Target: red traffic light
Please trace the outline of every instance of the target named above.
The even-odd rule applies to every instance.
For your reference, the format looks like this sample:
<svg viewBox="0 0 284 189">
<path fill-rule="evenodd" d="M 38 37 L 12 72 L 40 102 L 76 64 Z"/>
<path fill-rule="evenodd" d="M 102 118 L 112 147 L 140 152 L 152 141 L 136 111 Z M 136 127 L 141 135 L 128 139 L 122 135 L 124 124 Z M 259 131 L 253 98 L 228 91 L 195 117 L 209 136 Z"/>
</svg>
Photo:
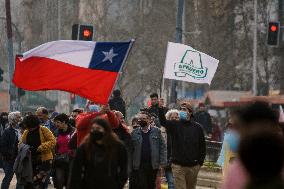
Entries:
<svg viewBox="0 0 284 189">
<path fill-rule="evenodd" d="M 274 25 L 273 24 L 270 28 L 270 29 L 272 32 L 276 32 L 278 28 L 278 26 Z"/>
<path fill-rule="evenodd" d="M 93 34 L 92 33 L 90 30 L 86 29 L 83 31 L 83 36 L 85 37 L 89 37 Z"/>
<path fill-rule="evenodd" d="M 94 30 L 93 26 L 92 25 L 88 25 L 74 24 L 72 27 L 72 40 L 78 40 L 91 41 L 93 40 Z"/>
<path fill-rule="evenodd" d="M 268 24 L 267 33 L 268 31 L 267 36 L 267 45 L 276 47 L 277 46 L 279 45 L 280 27 L 280 22 L 274 21 L 276 22 L 269 22 Z"/>
</svg>

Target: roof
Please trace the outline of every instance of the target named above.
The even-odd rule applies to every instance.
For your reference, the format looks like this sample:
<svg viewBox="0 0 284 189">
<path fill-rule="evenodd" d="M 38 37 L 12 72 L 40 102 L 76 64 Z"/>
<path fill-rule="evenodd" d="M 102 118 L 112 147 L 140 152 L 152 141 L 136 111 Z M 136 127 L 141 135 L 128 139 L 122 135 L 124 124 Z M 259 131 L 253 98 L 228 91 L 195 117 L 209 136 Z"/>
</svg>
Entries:
<svg viewBox="0 0 284 189">
<path fill-rule="evenodd" d="M 252 102 L 259 101 L 275 104 L 284 104 L 284 95 L 275 95 L 271 96 L 252 96 L 242 97 L 241 100 L 243 102 Z"/>
<path fill-rule="evenodd" d="M 209 101 L 209 104 L 214 107 L 221 107 L 236 106 L 242 104 L 241 99 L 245 97 L 252 97 L 252 93 L 249 91 L 228 91 L 214 90 L 210 90 L 206 95 L 206 101 Z"/>
</svg>

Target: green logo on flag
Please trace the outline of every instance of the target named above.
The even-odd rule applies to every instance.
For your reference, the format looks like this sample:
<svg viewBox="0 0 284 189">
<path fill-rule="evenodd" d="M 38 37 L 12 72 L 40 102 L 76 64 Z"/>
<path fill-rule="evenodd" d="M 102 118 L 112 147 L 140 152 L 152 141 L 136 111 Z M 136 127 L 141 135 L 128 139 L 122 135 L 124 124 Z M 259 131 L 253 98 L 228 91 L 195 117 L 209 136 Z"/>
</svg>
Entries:
<svg viewBox="0 0 284 189">
<path fill-rule="evenodd" d="M 187 75 L 195 79 L 202 79 L 206 77 L 207 75 L 208 68 L 204 68 L 202 64 L 201 54 L 197 51 L 187 50 L 183 56 L 180 62 L 174 64 L 174 72 L 176 77 L 186 77 Z"/>
</svg>

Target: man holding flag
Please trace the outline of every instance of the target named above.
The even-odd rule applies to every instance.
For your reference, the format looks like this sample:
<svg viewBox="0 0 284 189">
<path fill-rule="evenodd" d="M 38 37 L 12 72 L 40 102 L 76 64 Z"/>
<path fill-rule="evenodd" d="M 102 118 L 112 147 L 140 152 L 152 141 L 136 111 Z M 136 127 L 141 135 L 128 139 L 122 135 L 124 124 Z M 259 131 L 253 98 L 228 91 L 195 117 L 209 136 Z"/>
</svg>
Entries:
<svg viewBox="0 0 284 189">
<path fill-rule="evenodd" d="M 198 172 L 203 164 L 206 154 L 205 137 L 201 125 L 193 120 L 193 107 L 188 103 L 185 102 L 181 104 L 179 114 L 180 120 L 176 121 L 167 121 L 164 115 L 162 118 L 161 124 L 164 125 L 172 139 L 172 169 L 176 188 L 181 189 L 194 189 L 196 188 Z M 210 85 L 218 66 L 219 61 L 207 55 L 192 48 L 192 47 L 177 43 L 173 43 L 169 42 L 168 45 L 167 53 L 164 71 L 164 78 L 195 83 L 207 83 Z"/>
</svg>

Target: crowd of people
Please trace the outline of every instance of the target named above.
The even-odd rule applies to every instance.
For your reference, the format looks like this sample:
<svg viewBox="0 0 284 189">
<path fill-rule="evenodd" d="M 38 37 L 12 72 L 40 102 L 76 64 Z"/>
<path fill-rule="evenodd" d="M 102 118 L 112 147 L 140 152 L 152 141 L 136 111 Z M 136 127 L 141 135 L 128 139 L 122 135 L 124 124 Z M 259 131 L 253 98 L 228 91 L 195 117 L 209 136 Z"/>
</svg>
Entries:
<svg viewBox="0 0 284 189">
<path fill-rule="evenodd" d="M 255 103 L 246 107 L 231 111 L 223 138 L 217 122 L 207 112 L 204 104 L 200 103 L 196 112 L 191 104 L 185 101 L 180 103 L 177 109 L 168 109 L 161 98 L 156 93 L 150 94 L 150 104 L 146 107 L 141 108 L 139 113 L 131 119 L 129 125 L 126 119 L 126 107 L 119 90 L 115 90 L 113 96 L 108 105 L 97 105 L 92 102 L 88 102 L 85 109 L 74 109 L 69 116 L 65 113 L 51 112 L 41 106 L 34 112 L 28 112 L 23 115 L 21 112 L 1 112 L 0 117 L 0 143 L 1 165 L 5 174 L 0 189 L 8 189 L 15 173 L 17 180 L 17 189 L 47 189 L 51 182 L 56 189 L 123 189 L 127 186 L 131 189 L 160 189 L 161 175 L 165 175 L 169 189 L 195 189 L 197 184 L 197 176 L 205 160 L 206 152 L 206 138 L 218 141 L 224 138 L 223 145 L 218 162 L 223 169 L 224 179 L 223 189 L 260 188 L 279 188 L 283 188 L 281 175 L 284 155 L 284 144 L 281 130 L 279 126 L 277 113 L 266 103 Z"/>
</svg>

